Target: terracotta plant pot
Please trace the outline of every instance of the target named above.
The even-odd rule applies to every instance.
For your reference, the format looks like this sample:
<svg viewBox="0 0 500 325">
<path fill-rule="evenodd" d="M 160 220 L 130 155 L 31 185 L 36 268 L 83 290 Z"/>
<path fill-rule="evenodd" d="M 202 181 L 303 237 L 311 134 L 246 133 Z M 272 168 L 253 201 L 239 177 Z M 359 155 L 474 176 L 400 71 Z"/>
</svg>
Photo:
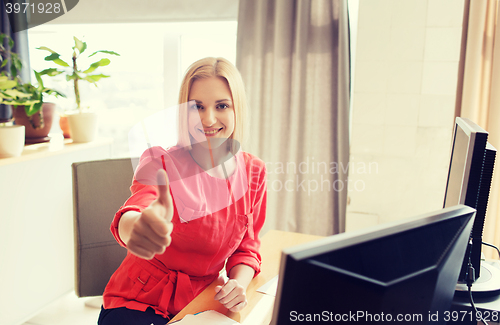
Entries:
<svg viewBox="0 0 500 325">
<path fill-rule="evenodd" d="M 67 116 L 65 115 L 60 115 L 59 124 L 59 125 L 63 133 L 64 138 L 71 138 L 69 125 Z"/>
<path fill-rule="evenodd" d="M 40 114 L 38 113 L 34 114 L 30 120 L 26 115 L 25 110 L 23 106 L 18 106 L 14 111 L 14 120 L 16 125 L 24 125 L 26 129 L 26 144 L 31 144 L 51 141 L 48 135 L 51 129 L 56 105 L 53 103 L 44 103 L 42 107 L 43 115 L 44 126 L 40 127 L 41 123 Z"/>
</svg>

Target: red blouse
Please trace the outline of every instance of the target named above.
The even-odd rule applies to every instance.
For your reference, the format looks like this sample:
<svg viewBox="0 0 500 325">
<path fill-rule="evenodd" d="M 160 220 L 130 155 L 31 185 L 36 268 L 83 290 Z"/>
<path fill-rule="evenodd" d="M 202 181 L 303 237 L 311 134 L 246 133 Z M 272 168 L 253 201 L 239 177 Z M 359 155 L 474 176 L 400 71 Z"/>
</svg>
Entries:
<svg viewBox="0 0 500 325">
<path fill-rule="evenodd" d="M 105 309 L 124 307 L 131 309 L 144 311 L 151 306 L 157 313 L 165 317 L 175 315 L 216 278 L 225 265 L 227 271 L 237 264 L 246 264 L 259 273 L 261 262 L 259 233 L 265 221 L 266 203 L 266 174 L 264 162 L 251 154 L 240 151 L 235 155 L 237 168 L 228 179 L 222 179 L 211 176 L 196 164 L 187 150 L 176 147 L 165 150 L 160 147 L 154 147 L 144 152 L 137 167 L 131 187 L 131 196 L 116 214 L 111 225 L 111 231 L 118 242 L 125 247 L 125 243 L 119 238 L 118 225 L 122 214 L 131 210 L 140 212 L 157 198 L 157 189 L 154 184 L 156 172 L 159 168 L 164 168 L 169 176 L 170 190 L 174 203 L 172 242 L 163 254 L 157 255 L 151 260 L 145 260 L 129 253 L 107 284 L 103 297 Z"/>
</svg>

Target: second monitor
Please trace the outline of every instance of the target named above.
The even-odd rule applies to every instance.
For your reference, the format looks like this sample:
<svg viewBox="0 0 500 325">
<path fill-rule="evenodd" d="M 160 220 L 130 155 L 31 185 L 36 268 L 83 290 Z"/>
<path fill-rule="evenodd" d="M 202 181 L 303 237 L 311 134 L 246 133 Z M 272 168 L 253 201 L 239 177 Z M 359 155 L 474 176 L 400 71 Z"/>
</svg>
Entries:
<svg viewBox="0 0 500 325">
<path fill-rule="evenodd" d="M 375 227 L 355 232 L 339 234 L 315 242 L 293 247 L 283 251 L 280 269 L 280 277 L 274 310 L 272 324 L 279 325 L 303 321 L 308 322 L 348 322 L 366 324 L 393 322 L 399 323 L 444 324 L 452 301 L 458 276 L 472 226 L 475 209 L 464 206 L 456 206 L 418 217 Z"/>
</svg>

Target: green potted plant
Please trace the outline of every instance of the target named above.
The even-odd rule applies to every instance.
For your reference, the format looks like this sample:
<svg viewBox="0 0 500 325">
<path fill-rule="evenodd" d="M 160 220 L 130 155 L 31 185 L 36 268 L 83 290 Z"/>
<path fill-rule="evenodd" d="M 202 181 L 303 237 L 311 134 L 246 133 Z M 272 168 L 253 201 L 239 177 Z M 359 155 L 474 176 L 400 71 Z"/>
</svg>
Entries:
<svg viewBox="0 0 500 325">
<path fill-rule="evenodd" d="M 100 67 L 106 66 L 110 64 L 110 59 L 105 57 L 91 64 L 85 69 L 79 68 L 77 62 L 79 57 L 87 50 L 87 43 L 73 36 L 74 40 L 73 52 L 71 58 L 71 65 L 66 61 L 60 58 L 60 54 L 45 46 L 37 48 L 51 53 L 44 60 L 51 61 L 59 67 L 46 69 L 40 72 L 40 75 L 56 76 L 61 75 L 65 75 L 67 81 L 72 82 L 75 97 L 76 111 L 67 115 L 71 136 L 74 142 L 88 142 L 93 140 L 97 133 L 97 113 L 82 108 L 80 97 L 79 82 L 80 80 L 89 82 L 97 87 L 97 83 L 100 79 L 109 77 L 110 76 L 95 72 Z M 120 56 L 116 52 L 104 50 L 98 50 L 89 55 L 89 58 L 95 55 L 113 55 Z"/>
<path fill-rule="evenodd" d="M 33 70 L 33 71 L 38 82 L 37 84 L 27 83 L 20 84 L 15 88 L 24 94 L 29 94 L 29 97 L 20 98 L 17 101 L 20 106 L 14 110 L 14 118 L 16 124 L 22 124 L 26 126 L 26 144 L 49 141 L 48 133 L 50 132 L 55 111 L 55 104 L 51 102 L 44 102 L 44 95 L 52 95 L 56 97 L 67 97 L 59 91 L 45 87 L 41 75 L 37 71 Z"/>
<path fill-rule="evenodd" d="M 51 94 L 66 97 L 61 93 L 52 89 L 44 87 L 43 82 L 39 73 L 34 71 L 38 83 L 37 87 L 29 82 L 24 83 L 21 79 L 18 74 L 23 65 L 17 53 L 11 51 L 10 49 L 14 46 L 14 42 L 11 37 L 5 34 L 0 34 L 0 53 L 1 63 L 0 68 L 1 72 L 0 75 L 11 85 L 16 84 L 12 88 L 8 89 L 3 93 L 5 102 L 10 104 L 3 103 L 0 110 L 1 114 L 0 119 L 5 121 L 11 119 L 13 115 L 16 125 L 21 124 L 25 126 L 26 143 L 35 143 L 50 140 L 47 136 L 50 130 L 52 122 L 52 116 L 56 106 L 52 103 L 44 103 L 43 98 L 43 94 Z M 8 48 L 4 47 L 3 43 L 6 38 L 8 41 Z M 10 96 L 8 99 L 4 96 Z M 44 119 L 44 110 L 46 116 Z M 48 123 L 44 123 L 46 119 Z"/>
</svg>

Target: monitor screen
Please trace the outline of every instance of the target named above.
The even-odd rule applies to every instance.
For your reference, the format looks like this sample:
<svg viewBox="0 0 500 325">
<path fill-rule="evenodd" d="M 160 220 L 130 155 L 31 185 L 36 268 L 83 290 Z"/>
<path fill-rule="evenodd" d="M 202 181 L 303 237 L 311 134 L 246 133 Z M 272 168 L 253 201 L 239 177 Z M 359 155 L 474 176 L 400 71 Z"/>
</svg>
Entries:
<svg viewBox="0 0 500 325">
<path fill-rule="evenodd" d="M 274 308 L 272 324 L 278 325 L 304 321 L 309 322 L 349 322 L 367 324 L 383 322 L 406 322 L 424 324 L 444 324 L 442 317 L 450 308 L 458 276 L 474 219 L 475 209 L 462 205 L 441 210 L 414 218 L 378 226 L 363 230 L 335 235 L 313 242 L 285 249 L 282 254 L 278 287 Z"/>
<path fill-rule="evenodd" d="M 474 269 L 474 280 L 478 279 L 482 273 L 481 262 L 482 236 L 493 169 L 496 151 L 487 141 L 488 133 L 478 125 L 468 119 L 457 117 L 454 130 L 447 184 L 445 194 L 444 203 L 444 207 L 453 206 L 459 204 L 463 204 L 475 208 L 477 211 L 475 220 L 471 234 L 471 242 L 463 261 L 459 278 L 462 283 L 466 281 L 469 262 Z"/>
<path fill-rule="evenodd" d="M 455 124 L 449 169 L 444 203 L 444 207 L 453 206 L 459 204 L 467 205 L 476 208 L 481 174 L 482 170 L 485 151 L 487 143 L 488 133 L 483 129 L 468 119 L 458 117 Z"/>
</svg>

